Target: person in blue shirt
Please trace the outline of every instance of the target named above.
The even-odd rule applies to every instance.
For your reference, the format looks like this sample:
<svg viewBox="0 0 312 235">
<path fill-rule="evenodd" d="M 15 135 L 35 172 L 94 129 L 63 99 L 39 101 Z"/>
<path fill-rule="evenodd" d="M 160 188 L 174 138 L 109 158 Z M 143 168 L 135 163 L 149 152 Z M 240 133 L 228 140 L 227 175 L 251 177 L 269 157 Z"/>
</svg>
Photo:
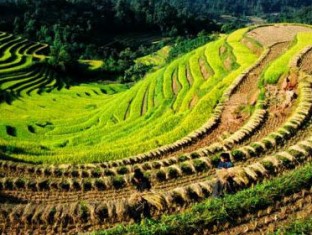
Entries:
<svg viewBox="0 0 312 235">
<path fill-rule="evenodd" d="M 212 196 L 215 197 L 219 197 L 223 195 L 224 191 L 226 191 L 230 193 L 234 192 L 235 189 L 234 184 L 233 176 L 226 170 L 235 166 L 234 165 L 231 161 L 229 152 L 224 152 L 220 154 L 220 161 L 218 164 L 217 169 L 220 171 L 222 171 L 222 178 L 218 177 L 216 182 L 213 188 Z"/>
<path fill-rule="evenodd" d="M 230 168 L 234 166 L 230 159 L 230 154 L 228 152 L 224 152 L 220 154 L 220 161 L 217 168 L 220 169 L 226 169 Z"/>
</svg>

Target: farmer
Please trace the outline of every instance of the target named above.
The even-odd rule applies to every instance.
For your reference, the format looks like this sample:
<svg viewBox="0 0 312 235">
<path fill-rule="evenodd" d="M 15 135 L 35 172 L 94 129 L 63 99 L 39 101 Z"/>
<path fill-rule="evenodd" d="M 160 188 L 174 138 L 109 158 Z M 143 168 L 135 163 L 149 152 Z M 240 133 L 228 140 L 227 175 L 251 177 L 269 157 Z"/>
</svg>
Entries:
<svg viewBox="0 0 312 235">
<path fill-rule="evenodd" d="M 217 170 L 217 180 L 213 188 L 212 196 L 214 197 L 218 197 L 222 196 L 225 190 L 231 193 L 234 191 L 234 184 L 233 175 L 232 173 L 228 171 L 228 169 L 233 167 L 234 166 L 230 159 L 230 153 L 226 152 L 220 154 L 220 162 L 218 163 Z"/>
<path fill-rule="evenodd" d="M 151 188 L 151 184 L 148 178 L 144 176 L 144 175 L 140 169 L 135 169 L 133 178 L 132 179 L 132 183 L 134 184 L 138 192 L 149 191 Z"/>
<path fill-rule="evenodd" d="M 220 154 L 220 162 L 218 164 L 218 169 L 226 169 L 230 168 L 234 166 L 230 159 L 230 153 L 228 152 L 224 152 Z"/>
</svg>

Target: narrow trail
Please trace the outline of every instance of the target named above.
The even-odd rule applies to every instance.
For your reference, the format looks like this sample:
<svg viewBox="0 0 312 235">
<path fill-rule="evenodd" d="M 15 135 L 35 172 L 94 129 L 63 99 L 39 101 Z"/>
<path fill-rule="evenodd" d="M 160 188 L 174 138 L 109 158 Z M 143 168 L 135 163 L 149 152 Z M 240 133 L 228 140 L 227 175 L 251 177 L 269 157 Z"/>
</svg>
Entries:
<svg viewBox="0 0 312 235">
<path fill-rule="evenodd" d="M 305 73 L 309 74 L 312 74 L 312 65 L 311 67 L 312 59 L 312 49 L 305 55 L 304 56 L 302 60 L 301 59 L 301 63 L 300 67 L 302 71 L 303 70 Z"/>
<path fill-rule="evenodd" d="M 238 120 L 233 117 L 233 112 L 239 107 L 243 105 L 247 105 L 254 100 L 256 100 L 255 94 L 259 94 L 258 83 L 260 79 L 261 74 L 267 65 L 275 59 L 279 57 L 289 45 L 289 42 L 282 42 L 272 46 L 267 56 L 263 59 L 261 63 L 248 74 L 243 82 L 239 86 L 234 93 L 226 103 L 224 109 L 222 113 L 220 122 L 218 126 L 210 133 L 205 137 L 197 142 L 183 149 L 167 155 L 170 156 L 182 154 L 191 152 L 203 147 L 206 147 L 213 143 L 218 141 L 220 136 L 225 133 L 233 133 L 239 129 L 248 119 L 248 115 Z M 271 121 L 268 125 L 260 129 L 264 129 L 263 134 L 271 132 L 271 128 L 266 130 L 267 127 L 271 127 L 276 128 L 276 126 L 284 122 L 287 117 L 279 117 L 274 119 L 272 124 Z M 261 135 L 259 135 L 255 138 L 257 139 L 261 138 Z"/>
</svg>

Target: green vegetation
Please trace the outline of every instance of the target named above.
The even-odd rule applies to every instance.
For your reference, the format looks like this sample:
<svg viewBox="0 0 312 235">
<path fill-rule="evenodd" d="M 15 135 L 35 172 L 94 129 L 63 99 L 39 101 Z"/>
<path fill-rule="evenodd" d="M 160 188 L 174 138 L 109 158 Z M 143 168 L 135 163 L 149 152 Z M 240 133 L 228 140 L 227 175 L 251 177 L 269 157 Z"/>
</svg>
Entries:
<svg viewBox="0 0 312 235">
<path fill-rule="evenodd" d="M 278 82 L 280 77 L 285 74 L 289 73 L 289 62 L 290 64 L 292 58 L 306 47 L 309 46 L 312 39 L 312 37 L 311 33 L 299 33 L 296 40 L 294 45 L 282 56 L 280 57 L 271 64 L 265 72 L 264 75 L 264 79 L 266 83 L 270 84 L 274 84 Z"/>
<path fill-rule="evenodd" d="M 158 220 L 144 220 L 139 224 L 124 226 L 120 225 L 113 229 L 96 233 L 95 234 L 107 235 L 112 234 L 116 235 L 119 234 L 188 234 L 201 231 L 205 228 L 208 228 L 214 224 L 230 222 L 234 219 L 247 214 L 248 213 L 253 213 L 256 207 L 259 210 L 264 209 L 275 203 L 275 201 L 290 194 L 298 192 L 303 188 L 310 188 L 309 183 L 312 179 L 312 165 L 310 163 L 305 166 L 300 168 L 281 177 L 263 183 L 258 185 L 253 188 L 241 191 L 233 195 L 227 195 L 221 199 L 209 199 L 196 205 L 182 213 L 174 215 L 164 215 Z M 305 229 L 309 229 L 308 224 Z M 299 230 L 291 230 L 294 231 L 301 231 Z M 309 230 L 301 230 L 305 231 Z"/>
<path fill-rule="evenodd" d="M 13 148 L 25 150 L 16 154 L 15 157 L 29 161 L 50 163 L 73 162 L 77 163 L 88 162 L 99 162 L 122 158 L 154 149 L 161 145 L 172 143 L 204 124 L 213 113 L 214 108 L 218 103 L 223 93 L 236 77 L 254 63 L 257 58 L 250 50 L 240 43 L 248 29 L 243 29 L 232 34 L 227 38 L 223 37 L 181 57 L 159 70 L 151 73 L 128 90 L 124 90 L 122 85 L 112 85 L 82 84 L 78 86 L 73 86 L 68 89 L 50 89 L 47 94 L 45 86 L 49 84 L 57 84 L 61 82 L 53 80 L 48 69 L 43 76 L 38 76 L 38 82 L 34 81 L 27 85 L 20 85 L 18 92 L 24 99 L 15 101 L 13 105 L 6 103 L 1 104 L 3 112 L 2 124 L 0 129 L 2 146 L 9 145 Z M 225 43 L 230 48 L 238 65 L 230 71 L 226 70 L 222 60 L 218 59 L 220 47 Z M 206 79 L 204 78 L 199 65 L 199 58 L 207 58 L 207 63 L 213 72 L 213 77 Z M 4 74 L 24 68 L 29 63 L 25 63 L 17 67 L 13 67 L 8 70 L 0 70 Z M 10 85 L 3 84 L 8 90 L 17 86 L 15 82 L 21 83 L 19 79 L 15 81 L 13 76 L 11 80 L 14 84 Z M 7 125 L 16 128 L 15 135 L 10 135 L 6 129 Z M 19 111 L 23 119 L 10 114 L 20 107 L 25 107 Z M 26 107 L 39 107 L 34 109 L 30 109 Z M 66 103 L 59 102 L 66 99 Z M 39 154 L 35 158 L 34 153 Z M 31 57 L 27 57 L 30 61 L 31 64 Z"/>
<path fill-rule="evenodd" d="M 95 229 L 100 231 L 93 234 L 171 234 L 236 233 L 254 232 L 260 229 L 278 234 L 303 232 L 307 233 L 311 230 L 310 219 L 312 188 L 312 118 L 312 81 L 310 59 L 312 52 L 312 31 L 310 26 L 280 24 L 243 28 L 228 34 L 200 34 L 196 40 L 191 37 L 176 40 L 174 45 L 157 44 L 151 51 L 144 47 L 133 53 L 133 48 L 120 49 L 106 59 L 98 57 L 76 59 L 69 44 L 71 33 L 66 34 L 66 27 L 56 26 L 50 40 L 50 45 L 37 43 L 6 33 L 0 33 L 0 233 L 13 234 L 17 231 L 25 234 L 90 232 Z M 125 4 L 127 0 L 116 1 L 114 12 L 119 13 L 113 17 L 122 21 L 132 12 L 141 11 Z M 120 81 L 104 81 L 107 70 L 125 70 Z M 230 159 L 234 166 L 226 170 L 217 169 L 225 151 L 230 153 Z M 289 74 L 293 81 L 289 89 L 296 93 L 289 98 L 288 93 L 279 81 Z M 282 224 L 299 214 L 307 218 L 281 229 Z M 43 27 L 36 33 L 43 38 L 49 33 L 49 27 Z M 31 36 L 35 22 L 29 21 L 25 30 Z M 83 82 L 83 67 L 91 76 L 89 82 Z M 282 32 L 284 26 L 285 33 L 273 38 L 276 28 Z M 223 181 L 225 187 L 218 193 L 216 189 Z M 171 34 L 178 29 L 167 29 L 161 30 Z M 170 22 L 162 22 L 161 27 L 170 27 Z M 128 22 L 113 22 L 121 27 Z M 140 191 L 145 187 L 153 190 Z M 149 52 L 144 57 L 142 51 Z M 160 3 L 159 8 L 167 6 Z"/>
<path fill-rule="evenodd" d="M 303 219 L 294 221 L 283 228 L 281 228 L 273 234 L 277 235 L 286 234 L 292 235 L 290 234 L 310 234 L 312 231 L 312 218 L 306 218 L 308 219 Z"/>
</svg>

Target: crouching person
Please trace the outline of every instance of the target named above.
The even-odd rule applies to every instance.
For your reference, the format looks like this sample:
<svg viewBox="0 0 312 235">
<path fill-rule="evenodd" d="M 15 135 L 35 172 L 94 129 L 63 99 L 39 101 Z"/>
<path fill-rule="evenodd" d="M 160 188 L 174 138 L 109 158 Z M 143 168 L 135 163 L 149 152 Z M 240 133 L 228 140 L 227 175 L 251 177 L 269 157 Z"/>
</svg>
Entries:
<svg viewBox="0 0 312 235">
<path fill-rule="evenodd" d="M 233 178 L 234 176 L 228 169 L 233 167 L 235 165 L 231 162 L 230 157 L 230 153 L 226 152 L 220 154 L 220 161 L 217 168 L 218 168 L 216 173 L 217 175 L 217 179 L 214 185 L 212 195 L 214 197 L 219 197 L 223 196 L 224 192 L 231 193 L 233 193 L 235 190 L 234 182 Z"/>
</svg>

